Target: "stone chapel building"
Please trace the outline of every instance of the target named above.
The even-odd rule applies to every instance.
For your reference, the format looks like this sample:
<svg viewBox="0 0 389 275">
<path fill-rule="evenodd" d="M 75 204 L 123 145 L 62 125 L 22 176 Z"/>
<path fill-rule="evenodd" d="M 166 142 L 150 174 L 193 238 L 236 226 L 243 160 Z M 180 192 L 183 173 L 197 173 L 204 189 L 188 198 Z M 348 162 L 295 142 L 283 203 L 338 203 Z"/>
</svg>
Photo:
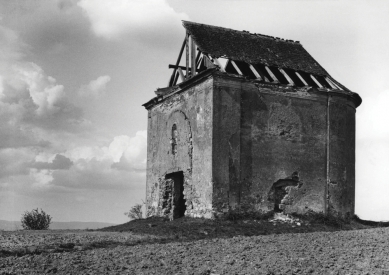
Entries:
<svg viewBox="0 0 389 275">
<path fill-rule="evenodd" d="M 183 21 L 186 34 L 176 63 L 168 66 L 173 70 L 168 86 L 156 90 L 156 97 L 143 105 L 148 111 L 147 185 L 146 203 L 150 214 L 159 216 L 170 215 L 173 219 L 185 216 L 210 218 L 224 215 L 231 211 L 243 213 L 254 212 L 283 211 L 287 213 L 304 213 L 311 211 L 348 217 L 354 214 L 355 196 L 355 113 L 362 100 L 358 94 L 351 91 L 334 79 L 302 46 L 298 41 L 287 40 L 260 34 Z"/>
</svg>

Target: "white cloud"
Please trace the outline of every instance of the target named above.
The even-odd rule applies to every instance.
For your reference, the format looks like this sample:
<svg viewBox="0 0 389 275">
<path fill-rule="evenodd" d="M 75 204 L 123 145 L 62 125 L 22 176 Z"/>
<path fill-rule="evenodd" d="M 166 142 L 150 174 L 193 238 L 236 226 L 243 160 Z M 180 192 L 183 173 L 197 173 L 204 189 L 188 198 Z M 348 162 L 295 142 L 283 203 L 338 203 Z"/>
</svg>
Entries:
<svg viewBox="0 0 389 275">
<path fill-rule="evenodd" d="M 93 159 L 100 161 L 111 159 L 111 157 L 108 150 L 108 147 L 88 146 L 79 146 L 81 147 L 76 147 L 67 151 L 66 156 L 70 158 L 71 160 L 76 161 L 81 160 L 90 161 Z"/>
<path fill-rule="evenodd" d="M 57 125 L 71 124 L 80 119 L 80 113 L 74 105 L 70 104 L 66 97 L 64 86 L 57 83 L 56 79 L 46 74 L 42 68 L 37 64 L 27 61 L 23 52 L 29 47 L 18 37 L 17 33 L 4 27 L 0 27 L 0 104 L 1 109 L 0 113 L 2 122 L 6 119 L 12 120 L 12 125 L 17 125 L 21 128 L 21 123 L 29 122 L 39 127 L 47 127 L 51 125 Z"/>
<path fill-rule="evenodd" d="M 56 81 L 53 77 L 45 75 L 42 69 L 37 64 L 30 62 L 18 62 L 11 67 L 13 75 L 12 76 L 15 86 L 15 82 L 19 82 L 17 85 L 28 90 L 31 97 L 34 103 L 37 107 L 36 113 L 39 115 L 50 114 L 60 111 L 60 106 L 58 105 L 64 98 L 64 86 L 56 84 Z"/>
<path fill-rule="evenodd" d="M 166 26 L 176 25 L 181 19 L 187 19 L 187 15 L 177 13 L 171 8 L 165 0 L 85 0 L 81 0 L 77 5 L 82 8 L 85 14 L 90 20 L 93 32 L 98 36 L 108 39 L 115 39 L 120 37 L 125 34 L 132 33 L 141 32 L 145 30 L 150 31 L 152 28 L 159 29 L 161 25 Z"/>
<path fill-rule="evenodd" d="M 109 170 L 113 168 L 121 170 L 138 171 L 144 171 L 146 164 L 147 134 L 147 130 L 142 131 L 137 131 L 134 137 L 123 135 L 114 137 L 108 146 L 86 146 L 76 147 L 67 151 L 64 155 L 72 161 L 77 169 L 81 170 L 102 169 L 102 167 L 96 167 L 104 162 L 104 168 Z"/>
<path fill-rule="evenodd" d="M 68 158 L 60 154 L 56 154 L 52 160 L 53 161 L 48 162 L 42 161 L 36 161 L 31 163 L 29 167 L 34 168 L 40 170 L 68 170 L 73 164 L 73 162 Z"/>
<path fill-rule="evenodd" d="M 96 80 L 92 80 L 88 85 L 83 85 L 79 90 L 79 95 L 84 96 L 88 96 L 99 97 L 105 94 L 106 90 L 106 87 L 108 83 L 111 79 L 111 77 L 107 75 L 106 75 L 98 77 Z"/>
<path fill-rule="evenodd" d="M 138 131 L 134 137 L 123 136 L 119 136 L 115 137 L 113 142 L 109 145 L 109 151 L 113 159 L 114 163 L 112 167 L 123 170 L 133 170 L 131 169 L 140 170 L 144 170 L 146 166 L 146 159 L 147 137 L 147 131 Z"/>
</svg>

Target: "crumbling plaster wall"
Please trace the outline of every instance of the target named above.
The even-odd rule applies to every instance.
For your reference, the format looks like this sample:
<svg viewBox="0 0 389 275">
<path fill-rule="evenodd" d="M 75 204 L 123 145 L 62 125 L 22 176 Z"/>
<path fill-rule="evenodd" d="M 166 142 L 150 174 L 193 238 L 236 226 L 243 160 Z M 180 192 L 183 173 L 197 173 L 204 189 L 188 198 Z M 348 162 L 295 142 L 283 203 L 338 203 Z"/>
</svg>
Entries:
<svg viewBox="0 0 389 275">
<path fill-rule="evenodd" d="M 274 184 L 281 180 L 296 182 L 285 187 L 287 194 L 282 202 L 282 209 L 287 213 L 294 212 L 303 213 L 309 210 L 326 213 L 327 210 L 343 215 L 354 212 L 354 204 L 355 120 L 355 108 L 351 102 L 338 96 L 331 96 L 329 119 L 327 115 L 328 94 L 315 89 L 299 88 L 256 83 L 240 78 L 214 73 L 214 123 L 213 146 L 213 167 L 214 185 L 213 198 L 215 214 L 220 214 L 233 210 L 248 212 L 255 211 L 269 211 L 274 209 L 274 200 L 271 195 Z M 328 150 L 327 122 L 328 118 L 330 122 L 329 155 Z M 328 162 L 331 168 L 327 171 Z"/>
<path fill-rule="evenodd" d="M 333 215 L 342 215 L 350 218 L 354 213 L 355 209 L 355 107 L 353 103 L 344 98 L 335 98 L 331 97 L 329 112 L 330 126 L 329 137 L 330 141 L 329 152 L 329 169 L 328 200 L 328 211 Z"/>
<path fill-rule="evenodd" d="M 163 194 L 169 180 L 165 180 L 166 174 L 183 171 L 184 177 L 184 197 L 186 201 L 186 216 L 201 217 L 212 217 L 212 171 L 211 167 L 212 151 L 211 147 L 212 135 L 212 78 L 207 78 L 179 93 L 173 95 L 150 109 L 148 115 L 148 132 L 146 201 L 149 214 L 162 216 L 168 214 L 163 207 Z M 172 129 L 174 123 L 177 127 L 176 154 L 172 153 Z"/>
</svg>

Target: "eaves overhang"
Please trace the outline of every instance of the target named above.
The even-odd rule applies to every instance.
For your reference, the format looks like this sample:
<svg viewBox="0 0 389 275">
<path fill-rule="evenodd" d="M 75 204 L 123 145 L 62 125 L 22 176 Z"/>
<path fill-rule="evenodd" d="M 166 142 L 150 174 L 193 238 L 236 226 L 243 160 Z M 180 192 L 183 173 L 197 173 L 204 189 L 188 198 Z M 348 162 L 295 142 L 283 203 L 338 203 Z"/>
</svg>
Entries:
<svg viewBox="0 0 389 275">
<path fill-rule="evenodd" d="M 156 93 L 157 95 L 159 90 L 166 90 L 171 92 L 169 92 L 165 94 L 162 94 L 158 95 L 149 101 L 142 105 L 143 106 L 148 110 L 149 110 L 156 105 L 161 103 L 167 99 L 174 95 L 182 92 L 188 88 L 193 86 L 207 78 L 215 72 L 219 71 L 218 70 L 217 68 L 211 68 L 201 72 L 193 77 L 173 87 L 168 87 L 160 89 L 157 89 Z"/>
</svg>

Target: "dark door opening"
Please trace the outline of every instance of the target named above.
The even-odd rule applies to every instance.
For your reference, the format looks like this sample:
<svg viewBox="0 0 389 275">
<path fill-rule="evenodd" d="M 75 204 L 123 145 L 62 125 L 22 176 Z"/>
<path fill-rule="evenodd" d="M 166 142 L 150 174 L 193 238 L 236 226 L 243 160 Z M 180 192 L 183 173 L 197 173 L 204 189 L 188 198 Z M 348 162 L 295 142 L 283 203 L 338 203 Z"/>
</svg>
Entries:
<svg viewBox="0 0 389 275">
<path fill-rule="evenodd" d="M 173 213 L 172 218 L 174 219 L 182 217 L 185 215 L 186 207 L 184 195 L 183 193 L 184 189 L 183 182 L 184 184 L 184 178 L 183 173 L 184 172 L 180 171 L 179 172 L 171 173 L 166 175 L 166 179 L 170 179 L 173 180 L 172 201 L 172 209 Z"/>
</svg>

